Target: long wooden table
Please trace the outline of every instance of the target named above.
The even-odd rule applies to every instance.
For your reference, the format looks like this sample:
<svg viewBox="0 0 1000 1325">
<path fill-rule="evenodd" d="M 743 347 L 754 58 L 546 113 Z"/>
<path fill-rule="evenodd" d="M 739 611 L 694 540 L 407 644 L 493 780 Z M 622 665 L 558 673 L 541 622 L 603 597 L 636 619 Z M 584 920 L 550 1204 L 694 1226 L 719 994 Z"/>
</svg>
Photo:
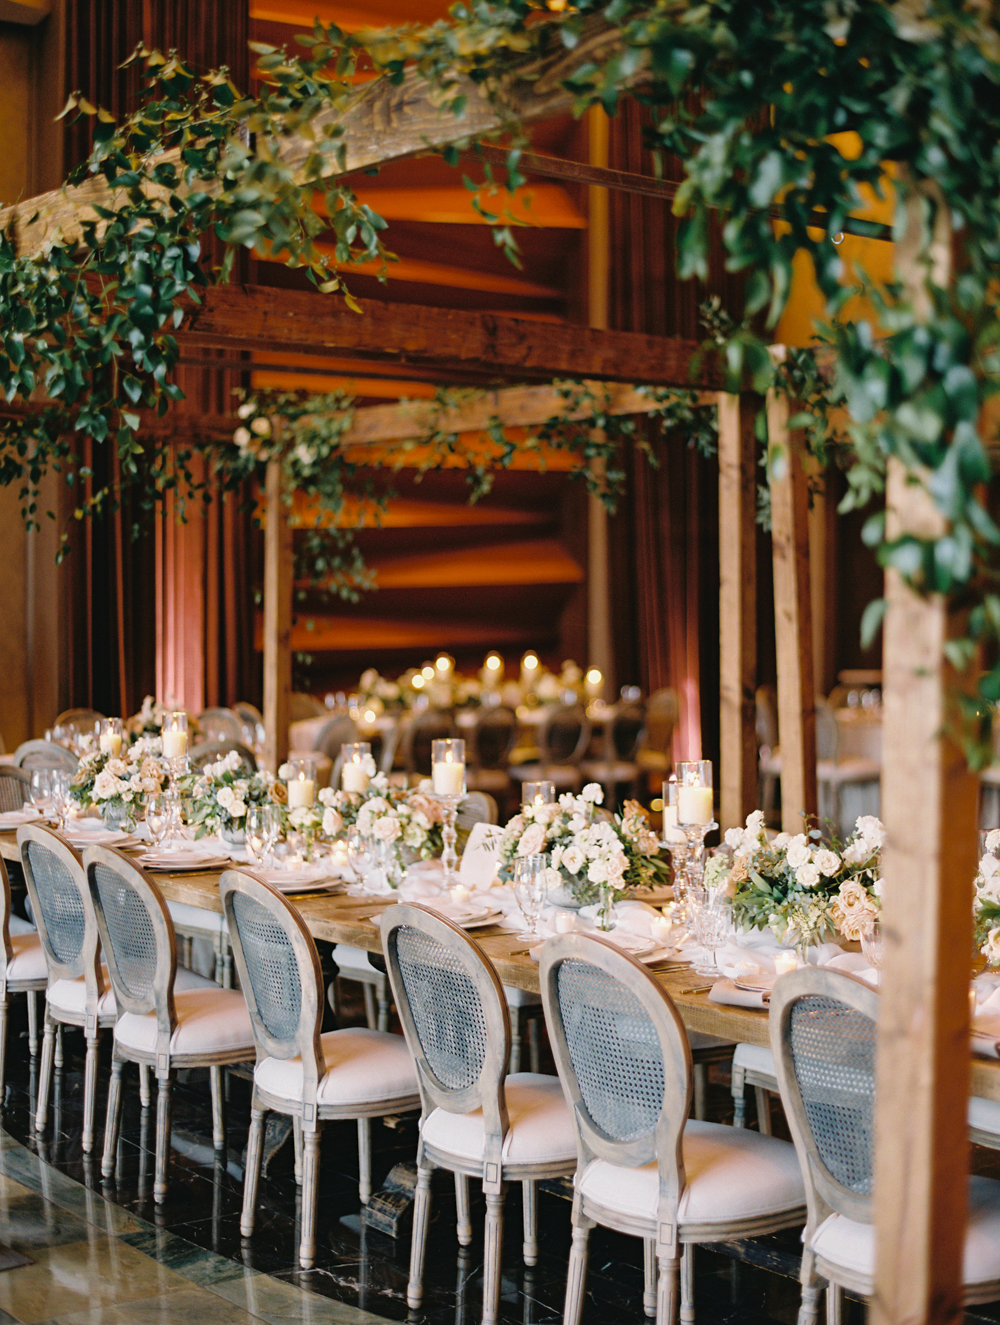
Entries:
<svg viewBox="0 0 1000 1325">
<path fill-rule="evenodd" d="M 769 1046 L 767 1011 L 716 1004 L 703 993 L 684 993 L 693 985 L 706 983 L 691 967 L 680 971 L 654 971 L 657 979 L 671 995 L 688 1030 L 698 1031 L 734 1041 Z M 380 931 L 371 918 L 392 902 L 378 898 L 319 893 L 299 896 L 293 899 L 314 938 L 381 953 Z M 525 945 L 511 933 L 494 928 L 474 931 L 470 935 L 493 964 L 504 984 L 535 992 L 539 990 L 538 965 L 528 956 L 514 952 Z M 222 872 L 214 870 L 197 873 L 157 873 L 151 874 L 167 899 L 222 914 L 219 880 Z M 971 1059 L 970 1093 L 1000 1101 L 1000 1060 Z M 4 832 L 0 834 L 0 856 L 10 860 L 19 860 L 15 832 Z"/>
</svg>

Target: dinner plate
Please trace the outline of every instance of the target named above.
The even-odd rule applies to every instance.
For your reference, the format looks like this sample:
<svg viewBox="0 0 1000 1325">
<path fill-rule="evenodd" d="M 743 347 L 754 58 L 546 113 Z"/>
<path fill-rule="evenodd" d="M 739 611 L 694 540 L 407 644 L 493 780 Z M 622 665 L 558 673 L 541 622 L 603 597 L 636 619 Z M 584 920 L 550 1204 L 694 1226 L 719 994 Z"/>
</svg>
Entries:
<svg viewBox="0 0 1000 1325">
<path fill-rule="evenodd" d="M 120 830 L 110 829 L 101 825 L 98 829 L 81 832 L 77 829 L 64 831 L 61 835 L 75 847 L 82 848 L 91 845 L 114 846 L 121 848 L 138 842 L 134 835 Z"/>
<path fill-rule="evenodd" d="M 338 882 L 329 877 L 311 882 L 295 882 L 290 878 L 280 882 L 270 879 L 271 885 L 284 894 L 295 895 L 322 892 L 343 891 Z"/>
<path fill-rule="evenodd" d="M 777 975 L 763 972 L 759 976 L 742 975 L 734 977 L 733 982 L 737 988 L 747 992 L 768 993 L 773 990 Z"/>
<path fill-rule="evenodd" d="M 140 864 L 146 869 L 151 871 L 176 873 L 210 871 L 229 867 L 232 863 L 228 857 L 203 855 L 190 852 L 177 851 L 165 853 L 143 855 L 138 858 Z"/>
<path fill-rule="evenodd" d="M 596 936 L 605 939 L 617 947 L 633 956 L 640 958 L 656 950 L 659 945 L 652 939 L 629 930 L 619 928 L 611 931 L 594 931 Z"/>
<path fill-rule="evenodd" d="M 332 882 L 329 865 L 307 864 L 298 870 L 252 869 L 255 875 L 279 890 L 300 892 L 317 885 L 328 887 Z"/>
<path fill-rule="evenodd" d="M 26 824 L 37 822 L 42 818 L 40 811 L 34 807 L 29 807 L 25 809 L 0 814 L 0 831 L 10 831 Z"/>
</svg>

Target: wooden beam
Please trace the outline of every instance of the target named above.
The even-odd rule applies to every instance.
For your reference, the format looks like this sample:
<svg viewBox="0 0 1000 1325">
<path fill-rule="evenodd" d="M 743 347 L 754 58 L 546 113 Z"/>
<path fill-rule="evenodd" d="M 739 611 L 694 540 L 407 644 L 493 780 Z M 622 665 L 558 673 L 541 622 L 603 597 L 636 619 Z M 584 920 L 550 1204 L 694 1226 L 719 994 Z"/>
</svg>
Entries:
<svg viewBox="0 0 1000 1325">
<path fill-rule="evenodd" d="M 291 682 L 291 649 L 293 574 L 293 544 L 282 488 L 282 465 L 280 459 L 268 462 L 265 487 L 268 517 L 265 530 L 263 610 L 263 666 L 265 742 L 264 765 L 275 774 L 288 755 Z M 277 430 L 281 428 L 281 419 L 275 419 L 273 427 Z"/>
<path fill-rule="evenodd" d="M 717 365 L 703 362 L 692 380 L 690 363 L 698 350 L 697 342 L 477 312 L 360 300 L 362 315 L 355 314 L 340 300 L 306 292 L 229 285 L 207 289 L 202 306 L 189 305 L 185 320 L 176 334 L 182 344 L 249 350 L 277 350 L 316 355 L 355 355 L 370 360 L 470 370 L 481 375 L 484 384 L 507 376 L 534 381 L 576 377 L 717 390 L 723 385 Z"/>
<path fill-rule="evenodd" d="M 789 408 L 788 398 L 770 391 L 767 400 L 767 421 L 772 464 L 771 477 L 772 529 L 779 724 L 781 759 L 782 830 L 794 834 L 805 830 L 803 815 L 817 815 L 815 706 L 808 531 L 808 487 L 800 453 L 788 430 Z"/>
<path fill-rule="evenodd" d="M 978 787 L 960 751 L 949 738 L 949 689 L 970 680 L 952 674 L 943 655 L 947 638 L 961 626 L 939 596 L 919 596 L 891 569 L 885 576 L 886 615 L 883 638 L 883 739 L 882 814 L 887 834 L 882 866 L 885 949 L 877 1063 L 874 1203 L 877 1253 L 874 1297 L 870 1308 L 873 1325 L 901 1322 L 956 1323 L 962 1320 L 962 1268 L 967 1199 L 968 1143 L 966 1125 L 969 1065 L 969 982 L 972 920 L 972 882 L 976 869 Z M 908 483 L 901 462 L 890 459 L 887 480 L 887 537 L 939 538 L 947 531 L 944 519 L 921 483 Z M 915 191 L 909 201 L 906 231 L 897 251 L 897 269 L 919 315 L 929 321 L 934 315 L 925 286 L 923 199 Z M 930 254 L 937 286 L 948 287 L 951 262 L 949 208 L 934 184 L 924 187 L 938 218 Z"/>
<path fill-rule="evenodd" d="M 757 808 L 758 756 L 756 738 L 757 633 L 756 628 L 756 459 L 755 416 L 763 402 L 755 395 L 718 394 L 719 463 L 720 635 L 720 822 L 723 830 L 744 824 L 747 815 Z"/>
</svg>

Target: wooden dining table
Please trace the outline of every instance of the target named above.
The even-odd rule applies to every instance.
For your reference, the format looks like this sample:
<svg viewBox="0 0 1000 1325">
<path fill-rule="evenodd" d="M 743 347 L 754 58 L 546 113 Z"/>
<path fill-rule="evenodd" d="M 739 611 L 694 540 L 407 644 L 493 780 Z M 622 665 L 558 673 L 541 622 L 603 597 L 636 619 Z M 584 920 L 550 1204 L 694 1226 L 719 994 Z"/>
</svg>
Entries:
<svg viewBox="0 0 1000 1325">
<path fill-rule="evenodd" d="M 708 983 L 691 968 L 659 970 L 654 966 L 651 971 L 670 995 L 687 1029 L 738 1042 L 769 1046 L 768 1011 L 716 1003 L 709 999 L 707 991 L 693 992 L 693 988 Z M 342 943 L 374 953 L 382 953 L 377 917 L 386 906 L 393 905 L 395 899 L 319 892 L 291 896 L 313 937 L 333 944 Z M 539 990 L 538 964 L 524 951 L 524 941 L 497 926 L 470 931 L 470 936 L 494 966 L 503 984 L 534 992 Z M 219 886 L 222 871 L 214 869 L 195 872 L 150 872 L 166 899 L 222 914 Z M 971 1057 L 970 1094 L 1000 1101 L 1000 1060 Z M 15 832 L 0 832 L 0 856 L 13 861 L 19 860 Z"/>
</svg>

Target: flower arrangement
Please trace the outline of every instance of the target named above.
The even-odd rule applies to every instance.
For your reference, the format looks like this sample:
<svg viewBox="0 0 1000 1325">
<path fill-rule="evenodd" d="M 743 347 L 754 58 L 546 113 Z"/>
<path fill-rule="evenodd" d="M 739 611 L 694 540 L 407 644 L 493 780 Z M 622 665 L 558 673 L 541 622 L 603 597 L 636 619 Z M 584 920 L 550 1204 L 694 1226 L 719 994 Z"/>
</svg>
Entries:
<svg viewBox="0 0 1000 1325">
<path fill-rule="evenodd" d="M 133 743 L 141 737 L 160 738 L 164 716 L 168 710 L 151 695 L 146 695 L 139 712 L 124 720 L 123 729 L 126 739 Z M 188 729 L 191 740 L 200 729 L 198 723 L 192 714 L 188 714 Z"/>
<path fill-rule="evenodd" d="M 668 877 L 668 865 L 659 858 L 660 840 L 649 828 L 644 811 L 636 801 L 626 802 L 623 813 L 612 820 L 594 818 L 594 808 L 603 801 L 603 791 L 598 783 L 587 784 L 578 797 L 565 792 L 556 803 L 526 806 L 506 826 L 499 849 L 499 875 L 506 882 L 512 878 L 516 858 L 538 853 L 549 853 L 549 891 L 566 888 L 580 905 L 592 904 L 600 899 L 602 890 L 611 894 L 612 901 L 622 900 L 633 887 L 648 887 Z"/>
<path fill-rule="evenodd" d="M 287 788 L 267 771 L 260 771 L 247 777 L 239 753 L 232 750 L 215 763 L 207 765 L 197 772 L 185 775 L 181 782 L 182 793 L 190 797 L 189 822 L 197 826 L 196 838 L 219 832 L 237 833 L 244 830 L 247 811 L 251 805 L 278 804 L 284 811 L 287 801 Z"/>
<path fill-rule="evenodd" d="M 834 838 L 826 845 L 818 828 L 796 835 L 780 833 L 768 842 L 761 810 L 748 815 L 745 827 L 727 830 L 725 841 L 735 855 L 729 877 L 734 922 L 745 928 L 770 928 L 780 942 L 803 947 L 838 933 L 851 942 L 868 933 L 879 912 L 882 887 L 880 875 L 881 850 L 886 835 L 882 824 L 875 816 L 861 816 L 846 845 Z"/>
<path fill-rule="evenodd" d="M 368 755 L 370 782 L 364 794 L 324 788 L 319 792 L 319 800 L 322 807 L 322 831 L 329 837 L 354 829 L 367 838 L 388 843 L 397 843 L 424 858 L 439 854 L 443 847 L 441 806 L 430 796 L 431 782 L 423 779 L 418 788 L 412 790 L 391 786 L 385 775 L 374 771 L 374 763 Z"/>
<path fill-rule="evenodd" d="M 975 881 L 974 908 L 974 932 L 975 942 L 991 967 L 1000 966 L 1000 859 L 996 853 L 1000 850 L 1000 829 L 995 829 L 986 834 L 985 853 L 980 862 Z"/>
<path fill-rule="evenodd" d="M 140 737 L 118 756 L 99 750 L 84 753 L 70 782 L 69 796 L 83 808 L 97 807 L 104 817 L 131 815 L 141 806 L 146 795 L 159 793 L 170 776 L 160 756 L 158 738 Z"/>
</svg>

